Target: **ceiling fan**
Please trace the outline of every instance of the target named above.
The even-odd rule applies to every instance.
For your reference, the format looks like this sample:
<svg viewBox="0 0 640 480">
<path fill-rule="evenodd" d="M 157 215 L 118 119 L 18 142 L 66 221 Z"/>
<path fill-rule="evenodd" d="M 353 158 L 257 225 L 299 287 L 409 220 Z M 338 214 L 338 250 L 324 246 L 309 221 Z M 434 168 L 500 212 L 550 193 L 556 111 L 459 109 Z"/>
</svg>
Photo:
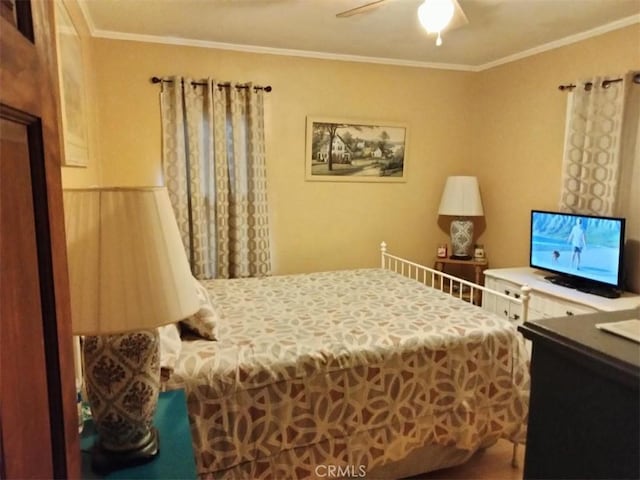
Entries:
<svg viewBox="0 0 640 480">
<path fill-rule="evenodd" d="M 441 32 L 445 29 L 452 29 L 460 27 L 468 23 L 468 20 L 457 0 L 425 0 L 418 9 L 418 15 L 420 22 L 428 33 L 438 33 L 436 45 L 442 45 Z M 392 2 L 394 0 L 373 0 L 356 7 L 338 13 L 335 17 L 344 18 L 373 11 L 386 3 Z"/>
</svg>

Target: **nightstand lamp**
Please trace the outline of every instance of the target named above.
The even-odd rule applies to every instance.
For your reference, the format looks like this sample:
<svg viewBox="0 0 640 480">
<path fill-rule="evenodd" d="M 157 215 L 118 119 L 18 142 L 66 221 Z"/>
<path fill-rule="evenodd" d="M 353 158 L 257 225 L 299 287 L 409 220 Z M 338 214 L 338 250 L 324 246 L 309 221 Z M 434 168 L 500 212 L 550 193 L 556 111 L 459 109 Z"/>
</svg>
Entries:
<svg viewBox="0 0 640 480">
<path fill-rule="evenodd" d="M 73 333 L 83 336 L 83 365 L 87 396 L 98 435 L 98 440 L 92 451 L 92 468 L 101 473 L 150 461 L 158 454 L 159 444 L 157 433 L 152 423 L 159 393 L 160 379 L 158 326 L 178 321 L 196 313 L 199 305 L 184 247 L 166 190 L 161 187 L 69 189 L 64 191 L 68 260 Z"/>
<path fill-rule="evenodd" d="M 472 258 L 471 249 L 473 244 L 474 228 L 473 221 L 466 217 L 483 216 L 483 208 L 477 178 L 472 176 L 451 176 L 447 178 L 442 196 L 438 214 L 457 217 L 451 222 L 450 231 L 452 250 L 451 259 L 468 260 Z"/>
</svg>

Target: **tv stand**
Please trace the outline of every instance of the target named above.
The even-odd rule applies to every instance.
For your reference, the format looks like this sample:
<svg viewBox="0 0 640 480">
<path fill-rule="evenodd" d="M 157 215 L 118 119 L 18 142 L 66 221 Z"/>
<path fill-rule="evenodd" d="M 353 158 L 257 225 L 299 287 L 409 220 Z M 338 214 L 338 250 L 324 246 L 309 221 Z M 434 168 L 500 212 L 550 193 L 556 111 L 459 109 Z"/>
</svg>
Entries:
<svg viewBox="0 0 640 480">
<path fill-rule="evenodd" d="M 527 267 L 515 268 L 489 269 L 484 271 L 485 281 L 485 286 L 503 293 L 509 296 L 517 297 L 521 295 L 521 286 L 527 284 L 532 290 L 530 296 L 528 315 L 529 320 L 576 315 L 598 312 L 611 312 L 636 308 L 640 306 L 640 295 L 627 292 L 615 292 L 620 297 L 610 298 L 581 291 L 574 288 L 568 288 L 545 279 L 549 273 Z M 511 306 L 509 302 L 494 295 L 484 294 L 482 304 L 483 308 L 490 310 L 517 323 L 522 323 L 522 313 L 520 308 Z"/>
<path fill-rule="evenodd" d="M 595 295 L 611 299 L 619 298 L 620 294 L 617 290 L 613 288 L 590 283 L 586 281 L 574 279 L 563 275 L 552 275 L 550 276 L 545 276 L 544 279 L 549 281 L 554 284 L 573 289 L 586 293 Z"/>
</svg>

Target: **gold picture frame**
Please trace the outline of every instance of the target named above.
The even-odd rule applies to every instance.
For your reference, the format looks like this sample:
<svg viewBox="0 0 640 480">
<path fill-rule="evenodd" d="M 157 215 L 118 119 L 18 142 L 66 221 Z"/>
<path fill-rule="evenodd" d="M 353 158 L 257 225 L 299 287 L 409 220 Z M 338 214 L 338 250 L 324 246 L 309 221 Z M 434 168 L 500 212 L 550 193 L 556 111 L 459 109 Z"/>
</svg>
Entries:
<svg viewBox="0 0 640 480">
<path fill-rule="evenodd" d="M 89 154 L 87 125 L 88 121 L 82 41 L 78 32 L 63 1 L 55 1 L 55 14 L 56 36 L 61 115 L 63 137 L 62 148 L 62 162 L 63 166 L 87 167 Z"/>
<path fill-rule="evenodd" d="M 407 178 L 406 146 L 408 139 L 408 128 L 406 124 L 381 121 L 353 120 L 309 116 L 307 120 L 306 129 L 305 180 L 312 181 L 352 182 L 406 182 Z"/>
</svg>

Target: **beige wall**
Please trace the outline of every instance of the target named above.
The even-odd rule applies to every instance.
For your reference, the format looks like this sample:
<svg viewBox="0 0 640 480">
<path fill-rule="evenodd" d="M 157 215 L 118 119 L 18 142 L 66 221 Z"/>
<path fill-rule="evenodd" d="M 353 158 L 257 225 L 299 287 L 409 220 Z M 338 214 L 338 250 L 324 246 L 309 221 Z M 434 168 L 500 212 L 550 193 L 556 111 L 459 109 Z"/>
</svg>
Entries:
<svg viewBox="0 0 640 480">
<path fill-rule="evenodd" d="M 149 83 L 150 76 L 176 74 L 273 85 L 274 91 L 267 95 L 267 153 L 269 194 L 275 273 L 285 273 L 376 265 L 378 241 L 387 240 L 392 251 L 430 264 L 437 244 L 448 239 L 448 219 L 438 219 L 437 210 L 443 182 L 448 175 L 470 174 L 479 176 L 486 215 L 476 223 L 492 267 L 526 265 L 529 209 L 538 208 L 556 209 L 559 191 L 566 94 L 558 91 L 557 85 L 595 74 L 624 72 L 639 67 L 638 40 L 640 27 L 635 26 L 479 73 L 436 70 L 308 59 L 102 39 L 93 39 L 100 179 L 103 184 L 161 184 L 159 86 Z M 407 183 L 393 184 L 304 182 L 305 117 L 309 115 L 392 121 L 409 124 Z"/>
<path fill-rule="evenodd" d="M 470 88 L 474 74 L 354 63 L 326 61 L 120 41 L 95 40 L 100 137 L 103 184 L 161 183 L 161 139 L 159 103 L 159 86 L 150 83 L 150 76 L 179 73 L 197 78 L 212 75 L 221 80 L 249 81 L 274 87 L 266 101 L 268 191 L 270 207 L 275 273 L 285 273 L 376 265 L 380 240 L 386 240 L 394 251 L 425 261 L 430 261 L 437 242 L 446 239 L 446 233 L 438 231 L 436 212 L 443 182 L 448 174 L 467 172 L 471 152 L 467 133 L 472 129 L 466 107 L 471 100 Z M 403 122 L 409 125 L 407 183 L 394 184 L 305 182 L 304 178 L 305 120 L 307 115 Z"/>
</svg>

